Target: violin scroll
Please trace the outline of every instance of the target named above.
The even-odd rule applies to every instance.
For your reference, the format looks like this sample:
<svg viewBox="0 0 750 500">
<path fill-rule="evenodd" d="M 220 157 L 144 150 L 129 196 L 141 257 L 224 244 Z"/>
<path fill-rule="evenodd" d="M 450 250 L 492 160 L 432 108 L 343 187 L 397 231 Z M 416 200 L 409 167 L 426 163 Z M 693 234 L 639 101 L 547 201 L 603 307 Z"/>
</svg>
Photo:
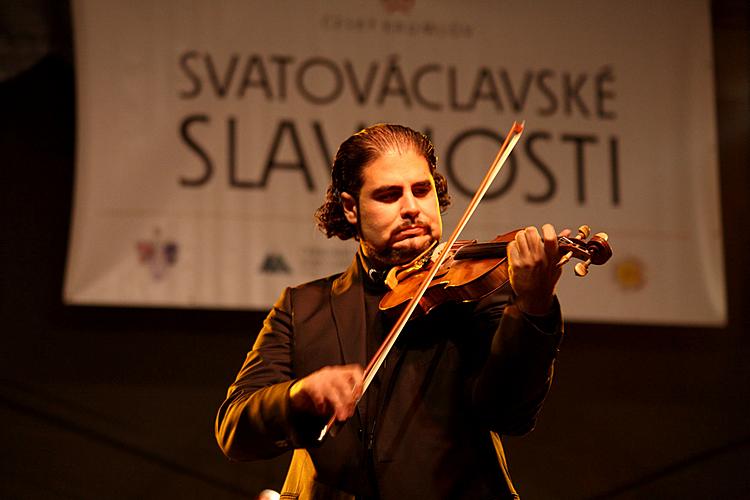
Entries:
<svg viewBox="0 0 750 500">
<path fill-rule="evenodd" d="M 608 237 L 607 233 L 601 232 L 596 234 L 589 239 L 590 231 L 590 227 L 585 224 L 579 227 L 577 236 L 573 238 L 561 237 L 558 239 L 560 252 L 567 252 L 561 259 L 557 266 L 562 266 L 572 258 L 580 259 L 582 262 L 577 263 L 574 267 L 574 271 L 577 277 L 587 276 L 590 264 L 601 265 L 608 261 L 612 255 L 612 251 L 608 241 Z"/>
</svg>

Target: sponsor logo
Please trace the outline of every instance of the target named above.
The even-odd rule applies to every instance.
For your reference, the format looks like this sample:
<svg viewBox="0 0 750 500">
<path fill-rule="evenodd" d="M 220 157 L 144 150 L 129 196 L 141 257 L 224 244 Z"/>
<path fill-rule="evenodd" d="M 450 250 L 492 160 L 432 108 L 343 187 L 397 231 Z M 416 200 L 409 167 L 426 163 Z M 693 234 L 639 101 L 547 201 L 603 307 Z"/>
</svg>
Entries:
<svg viewBox="0 0 750 500">
<path fill-rule="evenodd" d="M 618 284 L 623 290 L 634 291 L 641 289 L 646 285 L 646 273 L 645 266 L 641 260 L 635 257 L 627 257 L 619 262 L 614 266 L 616 280 Z"/>
<path fill-rule="evenodd" d="M 389 13 L 398 12 L 409 13 L 415 5 L 416 0 L 381 0 L 381 3 L 385 11 Z"/>
<path fill-rule="evenodd" d="M 154 280 L 161 280 L 165 275 L 168 269 L 176 264 L 178 255 L 178 246 L 175 241 L 162 239 L 160 228 L 155 228 L 153 239 L 147 239 L 136 241 L 136 249 L 139 261 L 142 265 L 146 266 Z"/>
<path fill-rule="evenodd" d="M 384 14 L 373 16 L 354 16 L 343 14 L 339 12 L 324 14 L 320 20 L 320 25 L 324 31 L 335 32 L 344 32 L 354 34 L 367 34 L 402 35 L 412 37 L 424 37 L 454 39 L 465 39 L 472 38 L 474 34 L 474 29 L 472 25 L 451 19 L 441 20 L 423 18 L 419 19 L 414 17 L 413 10 L 416 4 L 416 0 L 381 0 L 380 4 Z"/>
<path fill-rule="evenodd" d="M 290 266 L 289 266 L 284 258 L 281 254 L 276 254 L 272 253 L 266 255 L 261 267 L 261 271 L 265 273 L 285 273 L 287 274 L 291 272 Z"/>
</svg>

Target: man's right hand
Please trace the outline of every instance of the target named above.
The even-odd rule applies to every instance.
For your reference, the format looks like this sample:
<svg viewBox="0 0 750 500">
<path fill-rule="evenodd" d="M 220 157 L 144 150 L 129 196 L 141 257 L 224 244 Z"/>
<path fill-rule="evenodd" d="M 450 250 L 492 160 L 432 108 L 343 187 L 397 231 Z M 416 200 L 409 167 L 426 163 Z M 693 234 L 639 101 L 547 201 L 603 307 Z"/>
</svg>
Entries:
<svg viewBox="0 0 750 500">
<path fill-rule="evenodd" d="M 298 411 L 308 412 L 321 416 L 329 417 L 333 415 L 339 421 L 344 421 L 353 416 L 357 401 L 362 394 L 363 380 L 363 368 L 355 363 L 350 365 L 324 367 L 299 380 L 292 385 L 289 392 L 292 408 Z"/>
</svg>

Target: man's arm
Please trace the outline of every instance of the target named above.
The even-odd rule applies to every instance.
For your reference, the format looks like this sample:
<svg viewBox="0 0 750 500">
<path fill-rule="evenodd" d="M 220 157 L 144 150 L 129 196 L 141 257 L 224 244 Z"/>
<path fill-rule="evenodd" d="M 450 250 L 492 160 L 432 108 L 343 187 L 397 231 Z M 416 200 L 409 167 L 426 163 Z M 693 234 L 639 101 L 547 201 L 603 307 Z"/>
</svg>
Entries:
<svg viewBox="0 0 750 500">
<path fill-rule="evenodd" d="M 248 460 L 273 457 L 288 450 L 295 435 L 288 392 L 293 382 L 291 351 L 293 336 L 291 317 L 291 291 L 286 289 L 268 315 L 252 349 L 248 354 L 217 415 L 215 429 L 216 439 L 221 449 L 228 457 L 238 460 Z"/>
<path fill-rule="evenodd" d="M 506 434 L 523 434 L 533 429 L 537 416 L 551 384 L 554 361 L 561 338 L 563 325 L 559 304 L 553 292 L 560 276 L 557 236 L 552 225 L 544 225 L 542 238 L 535 228 L 528 228 L 518 233 L 508 249 L 510 281 L 516 297 L 513 304 L 506 306 L 499 326 L 494 334 L 486 362 L 474 385 L 473 399 L 480 416 L 495 431 Z"/>
<path fill-rule="evenodd" d="M 493 430 L 501 434 L 520 435 L 531 431 L 536 423 L 536 418 L 551 385 L 554 361 L 562 335 L 562 322 L 559 305 L 555 299 L 548 317 L 543 318 L 541 328 L 539 319 L 524 314 L 513 304 L 505 306 L 500 324 L 495 332 L 485 364 L 473 386 L 473 401 L 480 418 Z M 554 325 L 550 331 L 546 329 L 550 323 Z"/>
<path fill-rule="evenodd" d="M 335 414 L 338 420 L 344 420 L 352 415 L 362 388 L 362 368 L 357 365 L 324 367 L 299 380 L 295 379 L 292 357 L 294 330 L 292 319 L 292 291 L 287 288 L 270 312 L 252 350 L 248 355 L 217 415 L 215 431 L 217 442 L 227 456 L 236 460 L 249 460 L 271 458 L 291 449 L 313 445 L 321 429 L 329 417 Z"/>
</svg>

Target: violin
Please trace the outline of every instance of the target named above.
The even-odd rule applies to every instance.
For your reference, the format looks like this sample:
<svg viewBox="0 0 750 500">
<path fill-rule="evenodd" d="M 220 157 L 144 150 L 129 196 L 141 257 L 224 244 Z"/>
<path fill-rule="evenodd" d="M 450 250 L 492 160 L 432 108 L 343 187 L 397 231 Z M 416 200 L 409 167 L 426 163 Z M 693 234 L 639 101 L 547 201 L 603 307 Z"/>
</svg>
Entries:
<svg viewBox="0 0 750 500">
<path fill-rule="evenodd" d="M 417 305 L 412 317 L 426 314 L 436 307 L 446 302 L 459 302 L 476 301 L 507 285 L 509 281 L 508 265 L 506 248 L 521 228 L 498 236 L 489 242 L 479 243 L 474 240 L 459 240 L 452 245 L 444 261 L 431 280 Z M 435 256 L 440 253 L 441 248 L 434 245 L 410 263 L 392 268 L 384 281 L 390 289 L 381 300 L 379 308 L 384 311 L 398 308 L 415 297 L 427 271 L 434 262 Z M 558 236 L 558 247 L 561 258 L 557 265 L 562 266 L 571 259 L 582 260 L 575 267 L 575 274 L 580 277 L 585 276 L 590 265 L 602 265 L 610 259 L 612 252 L 606 233 L 598 233 L 589 239 L 591 231 L 588 225 L 579 226 L 578 233 L 574 238 Z"/>
</svg>

